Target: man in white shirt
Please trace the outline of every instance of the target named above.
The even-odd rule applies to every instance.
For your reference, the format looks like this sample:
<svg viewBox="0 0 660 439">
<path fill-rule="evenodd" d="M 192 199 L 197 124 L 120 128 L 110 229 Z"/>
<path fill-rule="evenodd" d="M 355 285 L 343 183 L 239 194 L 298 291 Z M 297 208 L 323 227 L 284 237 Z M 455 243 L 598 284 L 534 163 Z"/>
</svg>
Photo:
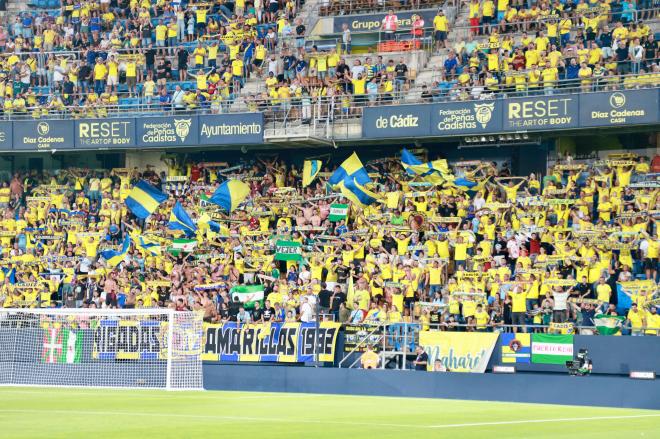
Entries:
<svg viewBox="0 0 660 439">
<path fill-rule="evenodd" d="M 172 103 L 175 109 L 178 110 L 182 110 L 185 108 L 184 101 L 183 97 L 184 99 L 185 92 L 182 90 L 180 85 L 177 85 L 174 92 L 172 96 Z"/>
</svg>

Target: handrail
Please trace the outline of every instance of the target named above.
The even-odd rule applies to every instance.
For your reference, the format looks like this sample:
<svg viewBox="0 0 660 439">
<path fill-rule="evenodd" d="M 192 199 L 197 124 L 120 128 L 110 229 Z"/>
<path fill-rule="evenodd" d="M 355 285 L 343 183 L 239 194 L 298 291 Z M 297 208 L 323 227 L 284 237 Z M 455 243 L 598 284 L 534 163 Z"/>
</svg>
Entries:
<svg viewBox="0 0 660 439">
<path fill-rule="evenodd" d="M 139 103 L 122 103 L 111 105 L 103 104 L 90 108 L 96 112 L 103 111 L 103 117 L 127 117 L 130 113 L 143 116 L 156 115 L 192 115 L 254 112 L 255 110 L 265 112 L 267 120 L 275 120 L 279 113 L 286 114 L 289 121 L 292 113 L 288 108 L 301 108 L 300 98 L 276 99 L 288 105 L 273 104 L 271 98 L 255 96 L 249 97 L 253 104 L 248 105 L 248 97 L 243 96 L 217 101 L 207 101 L 196 104 L 196 108 L 173 108 L 171 103 L 165 106 L 158 103 L 157 94 L 151 104 L 146 103 L 144 96 L 138 98 Z M 643 75 L 630 75 L 595 77 L 589 78 L 592 83 L 587 90 L 581 84 L 582 78 L 555 81 L 551 84 L 554 95 L 565 95 L 584 94 L 629 89 L 658 89 L 660 85 L 655 72 Z M 351 102 L 349 108 L 357 111 L 340 114 L 343 119 L 359 118 L 362 107 L 378 105 L 394 105 L 420 103 L 443 103 L 457 100 L 448 93 L 437 92 L 429 101 L 409 94 L 405 97 L 387 93 L 380 93 L 373 95 L 374 99 L 372 103 L 367 99 L 361 102 Z M 32 111 L 47 109 L 46 106 L 27 106 L 21 111 L 14 110 L 8 111 L 0 109 L 0 120 L 27 120 L 68 118 L 72 115 L 84 118 L 84 114 L 77 115 L 77 111 L 86 110 L 85 106 L 71 105 L 52 109 L 45 115 L 40 113 L 38 117 L 33 117 Z M 530 87 L 525 83 L 523 89 L 517 89 L 516 85 L 499 84 L 491 86 L 495 90 L 489 90 L 488 86 L 480 85 L 484 91 L 480 97 L 469 96 L 469 100 L 485 100 L 529 96 L 530 91 L 544 92 L 544 84 L 540 81 L 537 87 Z M 340 113 L 342 109 L 340 103 L 341 96 L 309 97 L 312 106 L 322 106 L 324 112 Z M 654 80 L 653 81 L 632 87 L 626 87 L 625 78 L 630 78 L 640 81 Z M 613 83 L 607 80 L 613 78 Z M 471 88 L 475 86 L 462 86 Z M 361 96 L 370 97 L 366 94 Z"/>
<path fill-rule="evenodd" d="M 413 0 L 407 5 L 393 6 L 389 4 L 370 4 L 364 7 L 359 7 L 365 2 L 358 0 L 325 0 L 325 4 L 320 4 L 324 2 L 322 0 L 317 3 L 317 7 L 313 10 L 321 17 L 330 17 L 335 16 L 329 12 L 325 14 L 321 13 L 321 9 L 330 9 L 334 7 L 339 7 L 341 11 L 348 10 L 347 15 L 369 14 L 386 12 L 393 9 L 395 12 L 409 12 L 424 9 L 432 9 L 449 6 L 454 7 L 454 0 L 427 0 L 424 4 L 419 0 Z M 361 11 L 357 13 L 353 13 L 354 10 Z"/>
</svg>

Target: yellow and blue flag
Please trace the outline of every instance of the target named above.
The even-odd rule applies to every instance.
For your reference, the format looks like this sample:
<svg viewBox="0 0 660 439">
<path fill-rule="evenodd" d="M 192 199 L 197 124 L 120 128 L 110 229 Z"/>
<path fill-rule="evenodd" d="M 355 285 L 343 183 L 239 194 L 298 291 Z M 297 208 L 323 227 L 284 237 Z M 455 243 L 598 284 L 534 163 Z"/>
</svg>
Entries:
<svg viewBox="0 0 660 439">
<path fill-rule="evenodd" d="M 312 183 L 312 182 L 320 171 L 322 166 L 322 160 L 305 160 L 303 165 L 302 186 L 305 187 Z"/>
<path fill-rule="evenodd" d="M 210 217 L 207 213 L 203 213 L 198 220 L 198 225 L 201 226 L 208 226 L 210 230 L 217 233 L 221 231 L 221 227 L 219 223 L 212 221 Z"/>
<path fill-rule="evenodd" d="M 209 199 L 209 201 L 220 206 L 227 212 L 231 212 L 237 208 L 247 197 L 250 193 L 250 187 L 245 183 L 238 180 L 228 180 L 223 182 Z"/>
<path fill-rule="evenodd" d="M 401 162 L 408 175 L 417 176 L 421 177 L 423 180 L 435 184 L 439 184 L 446 180 L 450 179 L 450 171 L 446 160 L 440 159 L 424 163 L 406 149 L 404 148 L 401 155 Z"/>
<path fill-rule="evenodd" d="M 128 253 L 131 244 L 131 240 L 129 234 L 126 234 L 122 246 L 121 250 L 104 250 L 99 252 L 99 255 L 105 259 L 108 266 L 110 266 L 114 268 L 122 262 L 124 261 L 125 257 Z"/>
<path fill-rule="evenodd" d="M 136 246 L 136 248 L 152 256 L 157 256 L 161 254 L 161 247 L 160 242 L 150 239 L 139 234 L 136 233 L 131 236 Z"/>
<path fill-rule="evenodd" d="M 377 194 L 369 190 L 352 179 L 345 179 L 338 184 L 337 187 L 344 197 L 363 208 L 376 202 L 379 198 Z"/>
<path fill-rule="evenodd" d="M 197 227 L 188 213 L 178 201 L 177 201 L 171 212 L 169 221 L 168 228 L 172 230 L 182 230 L 187 236 L 194 235 L 197 230 Z"/>
<path fill-rule="evenodd" d="M 145 219 L 155 211 L 162 202 L 166 200 L 168 196 L 142 179 L 132 189 L 125 201 L 126 206 L 128 207 L 135 216 L 141 219 Z"/>
<path fill-rule="evenodd" d="M 349 180 L 361 185 L 364 185 L 371 182 L 370 178 L 367 171 L 355 152 L 346 160 L 345 160 L 335 172 L 331 176 L 328 181 L 330 185 L 335 186 L 339 185 L 341 181 Z"/>
</svg>

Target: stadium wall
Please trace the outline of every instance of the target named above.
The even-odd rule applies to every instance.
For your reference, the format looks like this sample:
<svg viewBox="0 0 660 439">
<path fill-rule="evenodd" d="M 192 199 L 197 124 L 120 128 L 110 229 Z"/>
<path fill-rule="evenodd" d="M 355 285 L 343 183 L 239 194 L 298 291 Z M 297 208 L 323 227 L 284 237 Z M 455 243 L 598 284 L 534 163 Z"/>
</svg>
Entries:
<svg viewBox="0 0 660 439">
<path fill-rule="evenodd" d="M 593 374 L 628 375 L 630 371 L 653 371 L 660 376 L 660 341 L 657 337 L 601 336 L 584 336 L 576 335 L 574 339 L 574 352 L 586 347 L 594 365 Z M 545 372 L 565 372 L 566 368 L 562 365 L 538 364 L 516 364 L 517 370 L 522 371 Z M 499 344 L 493 353 L 489 366 L 501 364 L 501 348 Z"/>
<path fill-rule="evenodd" d="M 558 404 L 655 409 L 660 409 L 660 380 L 646 381 L 610 376 L 571 377 L 567 375 L 527 373 L 507 374 L 483 374 L 437 373 L 390 370 L 372 370 L 304 367 L 222 364 L 204 364 L 204 385 L 207 390 L 278 392 L 387 396 L 394 397 L 414 397 Z"/>
<path fill-rule="evenodd" d="M 574 339 L 573 347 L 576 354 L 579 349 L 586 348 L 594 363 L 593 374 L 606 375 L 628 375 L 630 371 L 653 371 L 660 377 L 660 342 L 657 337 L 601 336 L 584 336 L 576 335 Z M 564 365 L 528 363 L 515 364 L 518 371 L 543 373 L 567 373 Z M 502 347 L 499 339 L 489 361 L 488 370 L 492 370 L 493 365 L 502 364 Z M 337 341 L 337 363 L 345 355 L 344 340 L 344 333 L 340 332 Z M 357 353 L 351 356 L 344 364 L 351 364 L 359 358 Z"/>
</svg>

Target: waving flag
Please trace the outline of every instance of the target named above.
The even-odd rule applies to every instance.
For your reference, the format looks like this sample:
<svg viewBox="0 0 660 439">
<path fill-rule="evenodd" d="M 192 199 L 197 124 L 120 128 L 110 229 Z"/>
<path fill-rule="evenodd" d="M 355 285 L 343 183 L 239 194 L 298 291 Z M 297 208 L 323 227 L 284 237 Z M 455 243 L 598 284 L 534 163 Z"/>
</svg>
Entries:
<svg viewBox="0 0 660 439">
<path fill-rule="evenodd" d="M 442 159 L 437 160 L 424 163 L 422 162 L 408 150 L 404 148 L 401 155 L 401 161 L 402 165 L 408 174 L 412 176 L 419 176 L 425 181 L 435 184 L 439 184 L 448 179 L 450 172 L 446 160 Z"/>
<path fill-rule="evenodd" d="M 303 167 L 303 171 L 302 182 L 303 187 L 307 187 L 314 180 L 321 169 L 322 164 L 322 160 L 305 160 Z"/>
<path fill-rule="evenodd" d="M 176 230 L 180 230 L 184 231 L 188 235 L 193 235 L 197 231 L 197 227 L 188 213 L 178 201 L 176 203 L 171 212 L 169 221 L 168 225 L 169 229 Z"/>
<path fill-rule="evenodd" d="M 348 179 L 362 185 L 372 182 L 366 170 L 355 152 L 349 158 L 345 160 L 335 172 L 331 176 L 327 182 L 332 186 L 336 186 Z"/>
<path fill-rule="evenodd" d="M 153 256 L 161 255 L 161 247 L 160 242 L 145 237 L 136 233 L 131 236 L 137 248 L 142 251 Z"/>
<path fill-rule="evenodd" d="M 209 213 L 203 213 L 200 217 L 198 221 L 198 225 L 201 226 L 208 226 L 212 232 L 220 232 L 221 228 L 220 224 L 214 221 L 213 222 L 208 214 Z"/>
<path fill-rule="evenodd" d="M 236 301 L 242 304 L 247 309 L 253 309 L 256 302 L 260 302 L 263 306 L 264 296 L 264 285 L 240 285 L 238 286 L 234 286 L 230 291 L 230 295 L 232 299 L 232 302 Z"/>
<path fill-rule="evenodd" d="M 100 256 L 105 259 L 108 265 L 114 268 L 122 262 L 123 262 L 130 248 L 131 241 L 130 236 L 126 233 L 122 246 L 121 250 L 104 250 L 98 253 Z"/>
<path fill-rule="evenodd" d="M 247 197 L 250 193 L 250 187 L 246 184 L 238 180 L 228 180 L 221 184 L 211 197 L 209 200 L 223 208 L 226 212 L 231 212 L 237 208 Z"/>
<path fill-rule="evenodd" d="M 594 316 L 593 320 L 599 334 L 604 335 L 614 335 L 618 333 L 622 327 L 624 322 L 626 318 L 622 316 L 614 316 L 599 314 Z"/>
<path fill-rule="evenodd" d="M 126 206 L 128 207 L 135 216 L 141 219 L 145 219 L 155 211 L 162 202 L 166 200 L 169 197 L 145 181 L 141 179 L 132 189 L 125 201 Z"/>
<path fill-rule="evenodd" d="M 347 179 L 340 182 L 337 186 L 342 195 L 363 208 L 376 202 L 379 198 L 377 194 L 369 190 L 352 179 Z"/>
</svg>

